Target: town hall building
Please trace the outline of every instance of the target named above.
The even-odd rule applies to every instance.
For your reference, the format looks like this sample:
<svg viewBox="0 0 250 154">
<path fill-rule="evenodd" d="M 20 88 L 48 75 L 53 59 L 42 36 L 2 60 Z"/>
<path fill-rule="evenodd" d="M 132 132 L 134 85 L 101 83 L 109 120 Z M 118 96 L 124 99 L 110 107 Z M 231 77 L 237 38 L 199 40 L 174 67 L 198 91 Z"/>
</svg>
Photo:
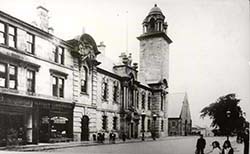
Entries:
<svg viewBox="0 0 250 154">
<path fill-rule="evenodd" d="M 37 7 L 38 15 L 38 20 L 32 24 L 27 23 L 16 18 L 10 15 L 0 11 L 0 146 L 45 142 L 76 141 L 95 140 L 98 134 L 105 134 L 106 139 L 112 131 L 118 137 L 126 136 L 126 138 L 141 138 L 153 136 L 158 137 L 163 137 L 168 135 L 168 118 L 167 114 L 168 102 L 169 58 L 169 46 L 172 42 L 167 33 L 167 23 L 163 14 L 159 7 L 156 4 L 148 13 L 142 24 L 143 32 L 138 38 L 140 47 L 140 58 L 139 65 L 132 62 L 132 54 L 121 53 L 119 62 L 113 62 L 105 56 L 105 46 L 103 42 L 97 44 L 92 36 L 85 33 L 68 40 L 63 40 L 53 35 L 52 29 L 49 24 L 48 10 L 41 6 Z"/>
</svg>

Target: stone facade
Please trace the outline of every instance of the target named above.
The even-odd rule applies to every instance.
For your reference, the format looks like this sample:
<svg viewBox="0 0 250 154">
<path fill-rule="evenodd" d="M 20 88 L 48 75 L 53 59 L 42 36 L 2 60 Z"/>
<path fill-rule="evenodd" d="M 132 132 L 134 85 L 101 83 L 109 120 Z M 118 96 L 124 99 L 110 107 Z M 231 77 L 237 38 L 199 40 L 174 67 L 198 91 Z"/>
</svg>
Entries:
<svg viewBox="0 0 250 154">
<path fill-rule="evenodd" d="M 53 142 L 73 140 L 77 141 L 86 140 L 95 140 L 100 133 L 105 135 L 107 139 L 110 132 L 115 133 L 117 137 L 135 138 L 146 137 L 153 135 L 157 137 L 166 136 L 168 131 L 167 105 L 168 83 L 169 44 L 172 43 L 166 33 L 167 25 L 164 21 L 165 17 L 156 5 L 150 12 L 144 21 L 143 26 L 147 30 L 138 38 L 140 41 L 140 71 L 137 63 L 132 63 L 132 54 L 121 53 L 120 62 L 114 63 L 105 57 L 105 46 L 102 42 L 98 47 L 93 37 L 85 33 L 70 40 L 66 41 L 60 39 L 49 33 L 49 25 L 47 15 L 48 11 L 43 7 L 38 7 L 38 20 L 34 26 L 26 23 L 3 12 L 0 12 L 0 35 L 0 42 L 0 63 L 1 67 L 0 72 L 0 115 L 12 119 L 6 127 L 11 130 L 13 126 L 18 119 L 18 116 L 11 116 L 12 111 L 11 106 L 15 107 L 15 115 L 19 115 L 23 118 L 14 129 L 18 134 L 23 129 L 24 135 L 22 139 L 26 143 Z M 8 136 L 0 136 L 0 145 L 5 145 L 11 143 L 4 143 L 8 138 Z M 7 121 L 0 117 L 0 132 L 7 128 L 2 125 Z M 12 132 L 1 132 L 7 134 Z M 14 72 L 12 68 L 17 68 Z M 27 71 L 32 69 L 32 73 Z M 11 39 L 13 36 L 14 44 Z M 10 28 L 14 27 L 14 31 Z"/>
</svg>

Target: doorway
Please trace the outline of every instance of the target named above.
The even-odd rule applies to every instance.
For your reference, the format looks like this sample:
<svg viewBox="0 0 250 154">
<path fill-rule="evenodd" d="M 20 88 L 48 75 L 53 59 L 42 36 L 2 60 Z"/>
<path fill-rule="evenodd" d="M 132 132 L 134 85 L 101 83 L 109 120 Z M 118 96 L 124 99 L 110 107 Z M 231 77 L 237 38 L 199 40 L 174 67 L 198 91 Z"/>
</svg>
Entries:
<svg viewBox="0 0 250 154">
<path fill-rule="evenodd" d="M 82 117 L 81 124 L 81 141 L 89 141 L 89 117 L 85 115 Z"/>
</svg>

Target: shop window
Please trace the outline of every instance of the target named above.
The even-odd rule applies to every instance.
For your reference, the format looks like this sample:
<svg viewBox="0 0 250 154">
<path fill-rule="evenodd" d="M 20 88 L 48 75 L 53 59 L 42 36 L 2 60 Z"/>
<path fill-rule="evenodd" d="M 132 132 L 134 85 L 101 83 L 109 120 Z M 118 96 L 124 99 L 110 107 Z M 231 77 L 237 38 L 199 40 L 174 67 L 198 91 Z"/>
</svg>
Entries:
<svg viewBox="0 0 250 154">
<path fill-rule="evenodd" d="M 6 31 L 5 24 L 0 22 L 0 44 L 5 44 L 6 41 L 5 40 Z"/>
<path fill-rule="evenodd" d="M 145 109 L 145 93 L 142 93 L 142 94 L 141 98 L 142 96 L 141 100 L 142 104 L 142 109 Z"/>
<path fill-rule="evenodd" d="M 34 54 L 34 50 L 35 44 L 34 39 L 35 41 L 35 36 L 33 34 L 27 33 L 27 46 L 26 51 L 29 53 Z"/>
<path fill-rule="evenodd" d="M 52 85 L 53 91 L 53 96 L 60 97 L 64 97 L 64 79 L 56 76 L 53 76 L 53 87 Z"/>
<path fill-rule="evenodd" d="M 119 94 L 119 87 L 118 82 L 115 81 L 114 83 L 113 90 L 113 101 L 117 103 L 118 102 Z"/>
<path fill-rule="evenodd" d="M 27 91 L 30 92 L 34 93 L 35 91 L 35 71 L 31 70 L 27 70 Z"/>
<path fill-rule="evenodd" d="M 83 67 L 82 71 L 81 86 L 81 91 L 82 93 L 86 93 L 87 91 L 87 78 L 88 74 L 87 69 L 86 67 Z"/>
<path fill-rule="evenodd" d="M 117 130 L 117 127 L 118 117 L 113 117 L 113 130 Z"/>
<path fill-rule="evenodd" d="M 15 49 L 16 45 L 16 28 L 12 26 L 9 26 L 8 29 L 8 44 L 10 47 L 14 47 Z"/>
<path fill-rule="evenodd" d="M 106 101 L 107 101 L 108 97 L 108 83 L 107 79 L 104 78 L 102 82 L 102 99 Z"/>
<path fill-rule="evenodd" d="M 64 48 L 60 46 L 53 46 L 53 50 L 54 62 L 58 63 L 63 65 L 64 63 Z"/>
<path fill-rule="evenodd" d="M 107 117 L 108 116 L 104 115 L 102 117 L 102 128 L 103 130 L 107 130 Z"/>
<path fill-rule="evenodd" d="M 151 110 L 151 98 L 149 94 L 148 99 L 148 110 Z"/>
<path fill-rule="evenodd" d="M 151 129 L 151 120 L 149 118 L 147 123 L 148 125 L 147 129 L 148 129 L 149 132 Z"/>
</svg>

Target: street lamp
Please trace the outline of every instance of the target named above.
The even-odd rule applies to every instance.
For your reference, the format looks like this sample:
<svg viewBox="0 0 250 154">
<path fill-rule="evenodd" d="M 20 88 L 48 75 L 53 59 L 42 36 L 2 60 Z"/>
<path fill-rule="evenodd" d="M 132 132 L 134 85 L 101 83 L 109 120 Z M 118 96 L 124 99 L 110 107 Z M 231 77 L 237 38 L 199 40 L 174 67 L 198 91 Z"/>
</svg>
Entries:
<svg viewBox="0 0 250 154">
<path fill-rule="evenodd" d="M 227 136 L 227 140 L 229 140 L 229 137 L 230 130 L 229 126 L 230 128 L 229 122 L 231 114 L 231 111 L 229 110 L 226 111 L 227 123 L 227 130 L 228 128 Z"/>
<path fill-rule="evenodd" d="M 144 137 L 145 127 L 144 128 L 145 118 L 146 114 L 143 112 L 141 113 L 142 119 L 142 141 L 144 141 Z"/>
<path fill-rule="evenodd" d="M 152 137 L 154 141 L 156 138 L 156 128 L 155 130 L 157 116 L 156 114 L 153 114 L 153 124 L 154 124 L 153 126 Z"/>
</svg>

